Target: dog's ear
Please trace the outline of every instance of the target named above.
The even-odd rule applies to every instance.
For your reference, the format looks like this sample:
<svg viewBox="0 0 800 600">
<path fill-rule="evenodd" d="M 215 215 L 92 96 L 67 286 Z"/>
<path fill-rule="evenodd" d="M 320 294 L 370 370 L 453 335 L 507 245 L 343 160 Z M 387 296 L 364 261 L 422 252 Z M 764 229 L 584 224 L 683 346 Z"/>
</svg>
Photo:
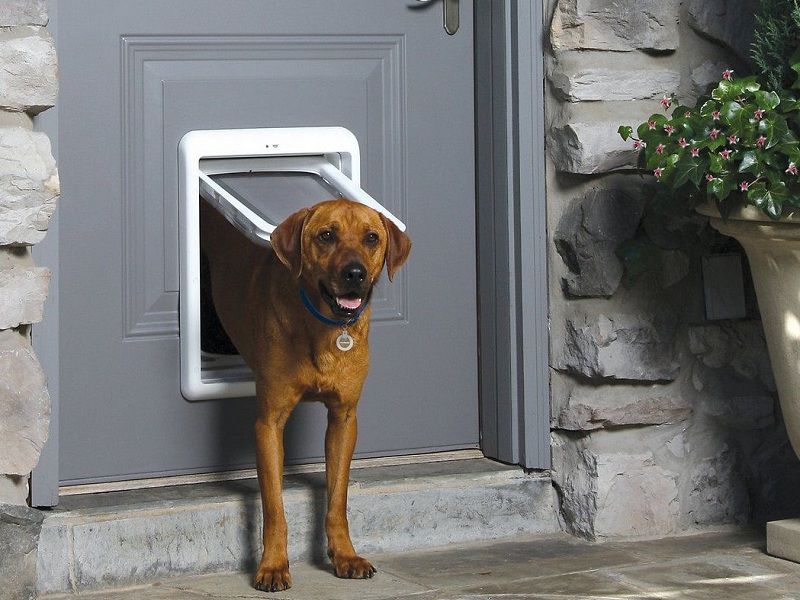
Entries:
<svg viewBox="0 0 800 600">
<path fill-rule="evenodd" d="M 299 277 L 302 270 L 302 235 L 305 222 L 310 212 L 309 208 L 304 208 L 288 217 L 278 225 L 271 235 L 271 243 L 274 251 L 281 262 L 288 267 L 295 277 Z"/>
<path fill-rule="evenodd" d="M 388 237 L 385 261 L 388 276 L 390 281 L 393 280 L 394 274 L 407 259 L 411 249 L 411 239 L 403 232 L 390 220 L 382 214 L 380 216 Z"/>
</svg>

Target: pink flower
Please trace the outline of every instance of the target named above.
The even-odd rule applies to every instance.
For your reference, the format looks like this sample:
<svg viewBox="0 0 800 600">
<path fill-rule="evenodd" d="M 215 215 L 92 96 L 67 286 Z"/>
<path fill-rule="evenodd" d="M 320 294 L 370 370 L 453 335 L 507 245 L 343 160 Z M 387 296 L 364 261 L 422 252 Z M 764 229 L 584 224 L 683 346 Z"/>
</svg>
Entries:
<svg viewBox="0 0 800 600">
<path fill-rule="evenodd" d="M 684 116 L 686 117 L 684 118 L 690 118 L 692 115 L 691 111 L 686 111 Z"/>
<path fill-rule="evenodd" d="M 688 146 L 689 145 L 685 138 L 683 137 L 681 137 L 678 141 L 678 145 L 682 148 L 684 148 Z"/>
<path fill-rule="evenodd" d="M 760 120 L 762 119 L 765 113 L 765 109 L 758 109 L 754 111 L 754 115 L 755 119 Z"/>
<path fill-rule="evenodd" d="M 794 175 L 798 175 L 798 169 L 797 165 L 793 162 L 790 162 L 788 168 L 784 171 L 787 173 Z"/>
<path fill-rule="evenodd" d="M 756 141 L 756 143 L 759 147 L 763 148 L 765 146 L 767 139 L 765 136 L 761 135 Z"/>
<path fill-rule="evenodd" d="M 731 144 L 735 144 L 738 142 L 739 138 L 735 135 L 731 135 L 727 137 L 729 143 Z"/>
<path fill-rule="evenodd" d="M 666 124 L 663 128 L 667 135 L 671 135 L 675 130 L 675 129 L 672 125 Z"/>
<path fill-rule="evenodd" d="M 719 120 L 721 116 L 721 112 L 717 110 L 712 112 L 712 119 L 716 121 L 717 120 Z"/>
<path fill-rule="evenodd" d="M 740 183 L 740 190 L 743 191 L 747 191 L 749 187 L 750 183 L 746 181 L 744 181 Z"/>
<path fill-rule="evenodd" d="M 656 148 L 656 153 L 659 154 L 663 154 L 665 147 L 663 144 L 659 144 Z"/>
<path fill-rule="evenodd" d="M 633 145 L 634 149 L 640 149 L 647 146 L 646 145 L 642 140 L 634 140 Z"/>
<path fill-rule="evenodd" d="M 706 181 L 709 182 L 713 180 L 714 179 L 714 175 L 710 174 L 712 173 L 707 173 L 705 179 L 706 177 Z"/>
<path fill-rule="evenodd" d="M 648 120 L 648 127 L 650 130 L 654 130 L 656 127 L 656 123 L 654 120 L 650 120 L 649 122 Z"/>
<path fill-rule="evenodd" d="M 699 157 L 700 151 L 700 149 L 695 147 L 691 148 L 691 156 L 694 157 Z"/>
<path fill-rule="evenodd" d="M 733 151 L 729 149 L 725 149 L 719 153 L 725 160 L 729 159 L 732 152 Z"/>
<path fill-rule="evenodd" d="M 709 131 L 709 137 L 714 140 L 716 140 L 720 132 L 720 130 L 714 128 Z"/>
<path fill-rule="evenodd" d="M 725 80 L 731 80 L 733 75 L 734 71 L 729 69 L 725 69 L 722 74 L 722 78 Z"/>
<path fill-rule="evenodd" d="M 671 103 L 671 99 L 665 95 L 660 101 L 660 104 L 663 106 L 665 110 L 670 107 Z"/>
<path fill-rule="evenodd" d="M 655 171 L 653 172 L 656 178 L 660 178 L 664 170 L 663 168 L 659 167 L 653 170 Z"/>
</svg>

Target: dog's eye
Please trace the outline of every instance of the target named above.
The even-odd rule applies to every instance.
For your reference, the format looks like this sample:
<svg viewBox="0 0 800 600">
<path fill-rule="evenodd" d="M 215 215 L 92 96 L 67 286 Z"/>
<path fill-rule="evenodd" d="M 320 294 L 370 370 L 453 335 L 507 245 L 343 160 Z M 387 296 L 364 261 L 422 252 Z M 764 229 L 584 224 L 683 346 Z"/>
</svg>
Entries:
<svg viewBox="0 0 800 600">
<path fill-rule="evenodd" d="M 374 246 L 378 243 L 379 239 L 379 237 L 377 233 L 373 232 L 369 232 L 365 237 L 365 243 L 369 246 Z"/>
<path fill-rule="evenodd" d="M 329 230 L 324 230 L 318 234 L 318 238 L 321 242 L 328 243 L 333 242 L 335 238 L 333 231 Z"/>
</svg>

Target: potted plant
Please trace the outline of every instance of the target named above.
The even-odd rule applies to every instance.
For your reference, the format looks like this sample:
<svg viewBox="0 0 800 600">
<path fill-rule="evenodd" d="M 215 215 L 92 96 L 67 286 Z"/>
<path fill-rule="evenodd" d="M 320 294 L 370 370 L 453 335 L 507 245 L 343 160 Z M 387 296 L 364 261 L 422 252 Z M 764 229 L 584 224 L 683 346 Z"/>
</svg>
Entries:
<svg viewBox="0 0 800 600">
<path fill-rule="evenodd" d="M 737 78 L 732 70 L 725 70 L 710 97 L 700 99 L 694 108 L 680 105 L 674 96 L 664 96 L 660 101 L 664 112 L 655 114 L 636 128 L 620 126 L 619 134 L 639 150 L 639 168 L 655 177 L 660 193 L 682 207 L 692 208 L 709 217 L 713 228 L 739 241 L 748 256 L 785 423 L 792 446 L 800 458 L 800 77 L 800 51 L 796 49 L 800 24 L 800 8 L 795 0 L 762 0 L 752 52 L 753 61 L 761 70 L 761 77 Z M 783 547 L 771 552 L 800 562 L 800 519 L 791 524 L 772 523 L 768 535 L 768 546 Z M 780 7 L 791 17 L 782 18 Z"/>
</svg>

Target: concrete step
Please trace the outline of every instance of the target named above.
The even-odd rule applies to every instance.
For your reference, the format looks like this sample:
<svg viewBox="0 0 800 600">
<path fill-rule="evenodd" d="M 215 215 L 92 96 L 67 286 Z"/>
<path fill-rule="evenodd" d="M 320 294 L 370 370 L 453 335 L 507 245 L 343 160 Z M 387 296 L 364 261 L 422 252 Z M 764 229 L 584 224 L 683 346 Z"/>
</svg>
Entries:
<svg viewBox="0 0 800 600">
<path fill-rule="evenodd" d="M 244 480 L 66 497 L 58 508 L 46 514 L 39 547 L 38 576 L 40 593 L 77 592 L 89 589 L 141 584 L 169 575 L 251 570 L 261 551 L 261 510 L 256 481 Z M 552 533 L 558 531 L 551 480 L 547 474 L 526 474 L 520 469 L 481 459 L 361 469 L 352 472 L 348 511 L 354 545 L 363 554 L 424 548 L 471 541 L 495 539 L 523 533 Z M 286 476 L 284 498 L 289 528 L 289 560 L 319 563 L 325 560 L 324 516 L 326 499 L 323 473 Z"/>
</svg>

